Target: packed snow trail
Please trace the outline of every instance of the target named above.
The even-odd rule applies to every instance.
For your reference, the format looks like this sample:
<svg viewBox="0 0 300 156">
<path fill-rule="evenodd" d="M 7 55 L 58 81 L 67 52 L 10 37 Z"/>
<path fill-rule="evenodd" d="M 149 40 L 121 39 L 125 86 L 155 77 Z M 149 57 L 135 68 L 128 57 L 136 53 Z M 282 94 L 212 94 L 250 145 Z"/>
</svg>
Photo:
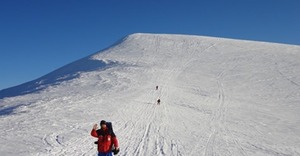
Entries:
<svg viewBox="0 0 300 156">
<path fill-rule="evenodd" d="M 39 83 L 44 90 L 20 96 L 1 99 L 0 104 L 0 129 L 1 155 L 97 155 L 97 149 L 94 138 L 89 135 L 94 124 L 103 119 L 113 123 L 114 130 L 119 140 L 120 148 L 119 156 L 174 156 L 195 155 L 210 156 L 214 155 L 235 156 L 270 155 L 274 156 L 291 155 L 300 155 L 300 106 L 300 77 L 299 73 L 300 65 L 300 47 L 287 45 L 196 36 L 172 35 L 136 34 L 129 36 L 114 46 L 68 65 L 46 76 L 29 83 L 34 87 Z M 97 61 L 105 64 L 100 66 Z M 161 103 L 157 104 L 159 98 Z M 90 64 L 94 65 L 89 69 Z M 69 69 L 73 70 L 68 74 Z M 53 82 L 54 84 L 44 82 Z"/>
</svg>

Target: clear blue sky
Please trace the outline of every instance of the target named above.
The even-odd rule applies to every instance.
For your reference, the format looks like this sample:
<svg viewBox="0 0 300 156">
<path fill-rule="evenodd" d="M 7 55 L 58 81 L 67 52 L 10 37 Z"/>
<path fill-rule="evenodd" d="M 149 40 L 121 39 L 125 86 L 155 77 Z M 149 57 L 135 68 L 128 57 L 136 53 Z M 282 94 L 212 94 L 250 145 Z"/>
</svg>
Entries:
<svg viewBox="0 0 300 156">
<path fill-rule="evenodd" d="M 0 0 L 0 90 L 33 80 L 76 60 L 89 55 L 107 47 L 123 37 L 130 34 L 139 32 L 148 33 L 189 34 L 261 41 L 273 42 L 300 45 L 300 0 L 125 0 L 90 0 L 86 1 L 82 0 Z"/>
</svg>

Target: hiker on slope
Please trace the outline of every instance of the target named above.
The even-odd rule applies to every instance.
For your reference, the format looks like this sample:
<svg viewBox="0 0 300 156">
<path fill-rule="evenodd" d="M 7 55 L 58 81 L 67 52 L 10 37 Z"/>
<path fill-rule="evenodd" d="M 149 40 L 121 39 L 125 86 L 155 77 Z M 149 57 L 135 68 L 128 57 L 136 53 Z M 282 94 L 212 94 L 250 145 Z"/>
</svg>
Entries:
<svg viewBox="0 0 300 156">
<path fill-rule="evenodd" d="M 106 121 L 104 120 L 103 119 L 100 123 L 101 129 L 98 129 L 98 128 L 97 124 L 94 125 L 92 130 L 91 133 L 92 136 L 98 138 L 98 141 L 94 143 L 97 144 L 98 144 L 98 156 L 112 156 L 112 152 L 114 152 L 114 154 L 117 154 L 119 151 L 118 141 L 117 138 L 112 129 L 112 126 L 110 129 L 107 125 Z M 111 127 L 111 122 L 110 125 Z"/>
</svg>

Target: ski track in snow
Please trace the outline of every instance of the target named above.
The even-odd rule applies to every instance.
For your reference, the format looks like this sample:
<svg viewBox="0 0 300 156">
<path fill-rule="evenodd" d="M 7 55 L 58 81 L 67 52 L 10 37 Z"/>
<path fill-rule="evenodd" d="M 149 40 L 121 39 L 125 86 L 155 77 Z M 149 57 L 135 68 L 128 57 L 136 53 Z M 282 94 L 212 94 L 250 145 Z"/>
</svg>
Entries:
<svg viewBox="0 0 300 156">
<path fill-rule="evenodd" d="M 113 62 L 117 64 L 104 70 L 89 71 L 80 73 L 79 77 L 50 87 L 37 93 L 8 98 L 0 99 L 1 118 L 0 123 L 0 141 L 1 145 L 0 150 L 1 155 L 82 155 L 86 156 L 97 155 L 96 138 L 89 136 L 93 125 L 103 119 L 111 121 L 120 144 L 120 156 L 174 156 L 195 155 L 212 156 L 216 155 L 233 156 L 272 155 L 279 156 L 300 155 L 300 132 L 299 117 L 300 78 L 299 71 L 300 47 L 294 46 L 204 37 L 173 35 L 163 35 L 135 34 L 128 37 L 120 43 L 100 53 L 94 54 L 91 58 L 108 63 Z M 161 103 L 157 105 L 157 99 L 161 99 Z M 157 84 L 159 89 L 154 89 Z"/>
</svg>

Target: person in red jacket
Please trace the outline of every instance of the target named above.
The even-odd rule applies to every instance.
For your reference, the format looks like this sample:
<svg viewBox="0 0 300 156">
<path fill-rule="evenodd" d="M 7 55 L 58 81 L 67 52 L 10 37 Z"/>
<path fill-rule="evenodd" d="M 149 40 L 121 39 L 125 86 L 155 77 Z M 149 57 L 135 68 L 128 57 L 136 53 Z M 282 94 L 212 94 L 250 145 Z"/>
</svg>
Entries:
<svg viewBox="0 0 300 156">
<path fill-rule="evenodd" d="M 98 138 L 98 142 L 94 142 L 98 144 L 98 156 L 112 156 L 112 150 L 114 150 L 114 152 L 118 153 L 119 149 L 118 145 L 118 141 L 116 136 L 113 131 L 108 128 L 105 120 L 102 120 L 100 123 L 101 129 L 98 129 L 98 128 L 97 124 L 94 125 L 92 130 L 91 133 L 92 136 Z M 111 148 L 115 147 L 114 148 L 114 149 Z"/>
</svg>

